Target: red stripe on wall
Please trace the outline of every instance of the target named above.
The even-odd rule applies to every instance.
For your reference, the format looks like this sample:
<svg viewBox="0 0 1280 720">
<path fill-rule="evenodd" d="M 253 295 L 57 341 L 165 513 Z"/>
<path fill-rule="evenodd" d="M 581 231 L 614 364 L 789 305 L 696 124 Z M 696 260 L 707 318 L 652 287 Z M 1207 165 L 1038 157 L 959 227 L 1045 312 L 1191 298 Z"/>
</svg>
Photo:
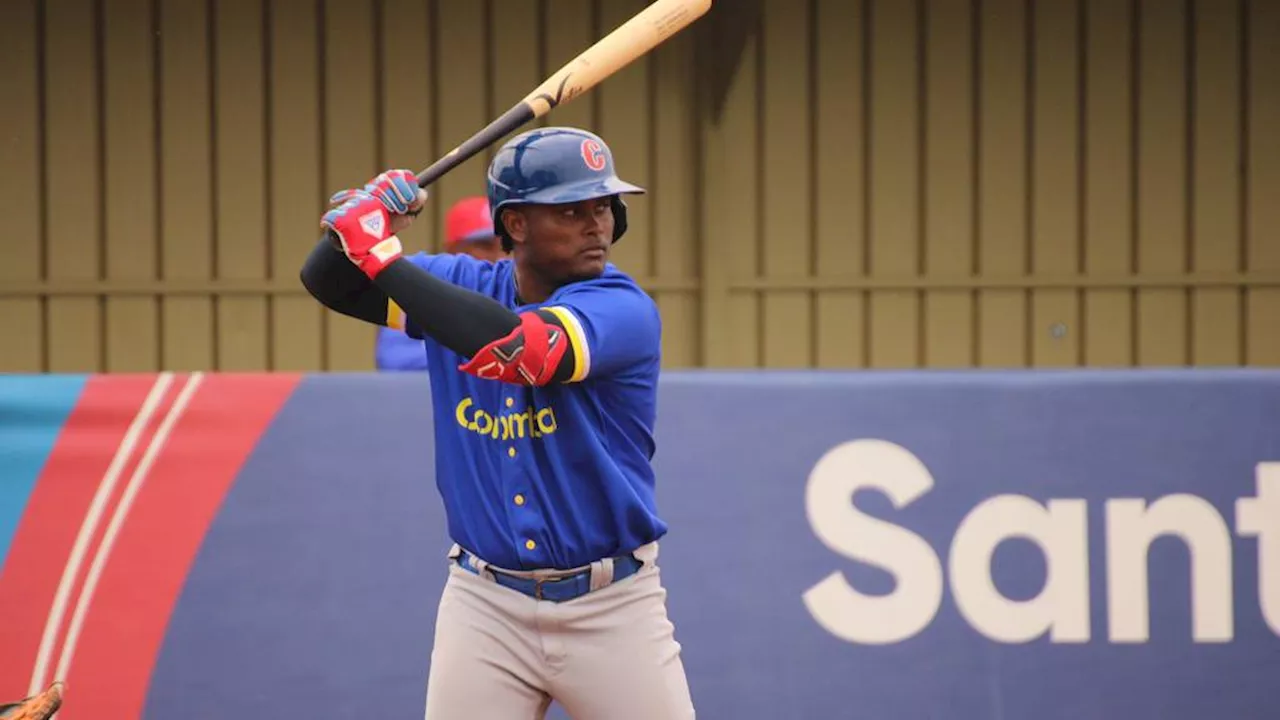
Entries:
<svg viewBox="0 0 1280 720">
<path fill-rule="evenodd" d="M 292 392 L 301 376 L 281 375 L 208 375 L 175 425 L 140 488 L 99 581 L 67 675 L 68 699 L 59 720 L 141 717 L 153 666 L 163 641 L 165 630 L 189 569 L 228 489 L 264 431 Z"/>
<path fill-rule="evenodd" d="M 52 681 L 59 678 L 55 674 L 59 657 L 66 642 L 74 609 L 84 589 L 91 563 L 101 545 L 111 518 L 119 506 L 127 484 L 138 468 L 145 449 L 151 444 L 164 417 L 171 409 L 181 387 L 188 379 L 184 376 L 175 376 L 160 392 L 159 399 L 147 414 L 138 416 L 145 419 L 140 430 L 127 447 L 122 444 L 117 453 L 122 461 L 108 488 L 108 478 L 104 477 L 100 483 L 100 491 L 107 491 L 106 501 L 92 520 L 92 531 L 82 553 L 68 558 L 64 565 L 68 572 L 74 572 L 69 594 L 57 612 L 51 609 L 49 622 L 57 622 L 46 664 L 38 668 L 41 672 L 28 692 L 44 688 Z M 55 595 L 54 603 L 59 602 Z"/>
<path fill-rule="evenodd" d="M 27 693 L 39 647 L 53 600 L 74 544 L 94 496 L 143 401 L 156 382 L 156 375 L 91 377 L 68 418 L 34 488 L 16 531 L 0 584 L 0 701 L 23 698 Z"/>
</svg>

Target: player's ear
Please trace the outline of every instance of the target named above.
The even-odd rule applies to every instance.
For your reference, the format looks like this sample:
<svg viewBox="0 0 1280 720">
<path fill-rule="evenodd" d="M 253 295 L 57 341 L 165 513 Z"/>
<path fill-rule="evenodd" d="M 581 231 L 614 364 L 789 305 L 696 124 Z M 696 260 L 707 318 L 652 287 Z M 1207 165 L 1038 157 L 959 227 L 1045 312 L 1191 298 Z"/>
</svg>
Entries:
<svg viewBox="0 0 1280 720">
<path fill-rule="evenodd" d="M 510 207 L 502 209 L 501 220 L 508 234 L 514 243 L 523 243 L 527 235 L 527 227 L 528 221 L 526 215 L 517 208 Z"/>
</svg>

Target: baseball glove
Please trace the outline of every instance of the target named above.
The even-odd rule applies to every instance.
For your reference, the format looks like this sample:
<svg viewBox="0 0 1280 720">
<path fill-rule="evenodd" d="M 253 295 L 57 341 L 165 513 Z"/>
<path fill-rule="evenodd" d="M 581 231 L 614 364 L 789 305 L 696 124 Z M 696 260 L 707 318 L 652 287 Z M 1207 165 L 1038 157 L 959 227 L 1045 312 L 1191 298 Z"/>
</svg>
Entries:
<svg viewBox="0 0 1280 720">
<path fill-rule="evenodd" d="M 0 704 L 0 720 L 47 720 L 53 717 L 61 706 L 65 685 L 61 682 L 55 682 L 41 692 L 14 703 Z"/>
</svg>

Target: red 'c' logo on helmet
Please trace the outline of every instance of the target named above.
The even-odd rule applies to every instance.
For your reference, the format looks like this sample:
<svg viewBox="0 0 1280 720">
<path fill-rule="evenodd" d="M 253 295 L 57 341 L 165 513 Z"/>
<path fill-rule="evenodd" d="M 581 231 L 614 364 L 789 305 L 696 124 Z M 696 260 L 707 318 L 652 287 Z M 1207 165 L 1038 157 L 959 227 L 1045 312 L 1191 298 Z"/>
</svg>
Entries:
<svg viewBox="0 0 1280 720">
<path fill-rule="evenodd" d="M 583 140 L 581 147 L 581 153 L 586 166 L 592 170 L 597 171 L 603 170 L 606 166 L 606 157 L 604 151 L 599 142 L 593 139 L 588 138 Z"/>
</svg>

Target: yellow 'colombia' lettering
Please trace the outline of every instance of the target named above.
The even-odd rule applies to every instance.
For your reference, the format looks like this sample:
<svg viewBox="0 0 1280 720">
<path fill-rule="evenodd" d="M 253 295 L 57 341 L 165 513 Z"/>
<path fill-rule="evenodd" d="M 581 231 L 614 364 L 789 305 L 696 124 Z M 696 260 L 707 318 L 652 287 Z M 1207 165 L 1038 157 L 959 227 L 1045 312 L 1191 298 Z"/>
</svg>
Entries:
<svg viewBox="0 0 1280 720">
<path fill-rule="evenodd" d="M 494 416 L 482 409 L 477 408 L 473 410 L 474 402 L 472 398 L 466 396 L 455 407 L 455 417 L 458 424 L 465 429 L 499 440 L 528 437 L 537 438 L 556 432 L 558 426 L 554 411 L 550 408 L 536 409 L 530 406 L 521 411 L 511 411 Z"/>
</svg>

